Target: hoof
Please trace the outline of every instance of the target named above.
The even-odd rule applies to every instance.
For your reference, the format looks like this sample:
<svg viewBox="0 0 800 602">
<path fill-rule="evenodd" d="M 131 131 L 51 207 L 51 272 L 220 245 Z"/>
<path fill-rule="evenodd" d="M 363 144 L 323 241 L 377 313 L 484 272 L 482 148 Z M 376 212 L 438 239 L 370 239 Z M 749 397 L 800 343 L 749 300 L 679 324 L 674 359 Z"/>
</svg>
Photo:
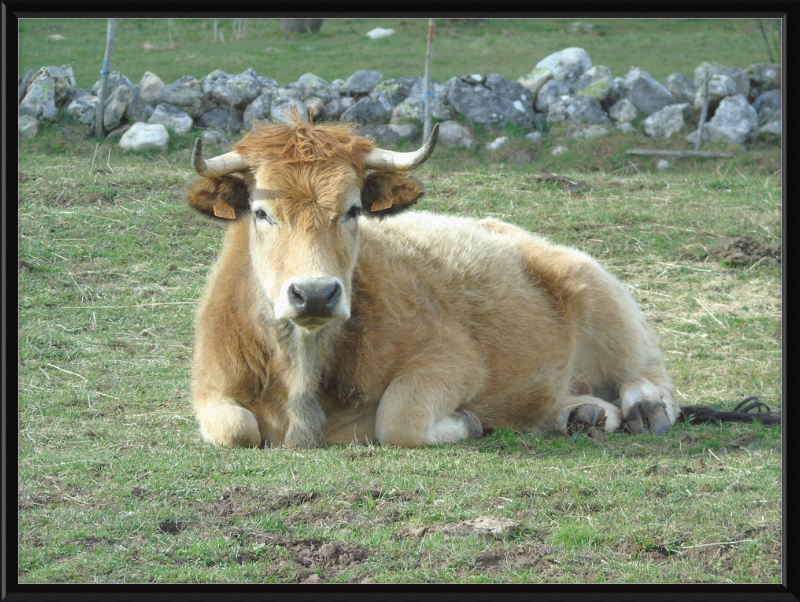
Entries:
<svg viewBox="0 0 800 602">
<path fill-rule="evenodd" d="M 665 403 L 653 401 L 642 401 L 632 405 L 628 411 L 624 416 L 625 423 L 625 428 L 634 434 L 650 433 L 660 435 L 666 433 L 671 426 L 666 412 Z"/>
<path fill-rule="evenodd" d="M 570 413 L 567 420 L 567 434 L 570 436 L 577 432 L 583 432 L 595 440 L 601 440 L 604 436 L 604 429 L 606 421 L 606 414 L 604 409 L 598 406 L 590 404 L 583 404 L 574 408 Z"/>
<path fill-rule="evenodd" d="M 481 438 L 484 434 L 483 426 L 477 416 L 471 411 L 460 409 L 456 409 L 454 413 L 460 417 L 466 424 L 468 432 L 468 437 L 477 438 Z"/>
</svg>

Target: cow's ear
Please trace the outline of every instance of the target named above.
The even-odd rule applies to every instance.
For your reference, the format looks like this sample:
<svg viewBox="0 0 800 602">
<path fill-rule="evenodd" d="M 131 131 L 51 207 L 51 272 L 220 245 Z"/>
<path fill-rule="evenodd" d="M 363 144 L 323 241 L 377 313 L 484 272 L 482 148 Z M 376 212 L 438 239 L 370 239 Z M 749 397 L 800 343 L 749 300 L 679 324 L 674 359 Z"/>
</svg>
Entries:
<svg viewBox="0 0 800 602">
<path fill-rule="evenodd" d="M 364 215 L 382 218 L 399 213 L 411 207 L 424 194 L 424 188 L 420 182 L 406 172 L 381 170 L 371 173 L 365 180 L 361 196 Z"/>
<path fill-rule="evenodd" d="M 186 195 L 190 206 L 199 212 L 210 217 L 223 221 L 234 220 L 250 212 L 250 196 L 246 178 L 235 174 L 212 178 L 201 178 L 192 183 L 187 190 Z"/>
</svg>

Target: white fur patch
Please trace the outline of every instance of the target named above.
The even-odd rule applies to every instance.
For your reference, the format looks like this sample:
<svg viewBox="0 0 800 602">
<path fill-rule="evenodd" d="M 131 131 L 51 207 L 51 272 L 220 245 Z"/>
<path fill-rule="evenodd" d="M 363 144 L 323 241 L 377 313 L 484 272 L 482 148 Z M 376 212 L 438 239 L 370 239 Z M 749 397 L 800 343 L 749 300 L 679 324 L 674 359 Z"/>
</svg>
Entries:
<svg viewBox="0 0 800 602">
<path fill-rule="evenodd" d="M 433 420 L 426 434 L 429 444 L 446 443 L 454 443 L 466 439 L 469 434 L 466 421 L 455 417 L 448 417 L 438 420 Z"/>
</svg>

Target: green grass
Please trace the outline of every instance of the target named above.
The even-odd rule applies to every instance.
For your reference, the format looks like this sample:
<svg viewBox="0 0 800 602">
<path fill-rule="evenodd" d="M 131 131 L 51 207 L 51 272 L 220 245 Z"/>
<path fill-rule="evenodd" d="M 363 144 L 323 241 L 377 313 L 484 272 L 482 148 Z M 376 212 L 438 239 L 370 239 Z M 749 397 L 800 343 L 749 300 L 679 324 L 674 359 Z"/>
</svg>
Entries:
<svg viewBox="0 0 800 602">
<path fill-rule="evenodd" d="M 778 583 L 781 579 L 781 429 L 750 425 L 695 426 L 678 423 L 663 437 L 611 434 L 599 443 L 585 437 L 519 435 L 502 429 L 481 440 L 417 450 L 348 445 L 303 451 L 220 449 L 203 444 L 191 411 L 189 376 L 195 307 L 225 230 L 190 212 L 181 194 L 194 175 L 189 163 L 193 135 L 173 136 L 168 151 L 135 155 L 90 138 L 70 122 L 58 121 L 20 145 L 18 176 L 19 582 L 26 583 L 291 583 L 314 579 L 335 583 Z M 781 148 L 764 142 L 737 151 L 734 160 L 677 160 L 670 172 L 657 172 L 654 159 L 625 157 L 624 150 L 647 141 L 615 133 L 601 140 L 563 141 L 553 132 L 538 146 L 527 146 L 518 132 L 502 150 L 492 153 L 481 144 L 496 134 L 487 131 L 473 150 L 439 149 L 417 173 L 428 188 L 419 208 L 459 215 L 495 216 L 592 253 L 628 285 L 661 340 L 680 403 L 729 408 L 752 394 L 776 409 L 781 409 L 782 306 L 781 267 L 771 260 L 736 268 L 719 263 L 710 252 L 726 238 L 748 234 L 769 245 L 781 242 Z M 503 539 L 474 535 L 467 520 L 494 516 L 511 522 Z M 586 182 L 591 188 L 572 196 L 557 184 L 537 179 L 551 173 Z M 487 35 L 495 23 L 483 27 L 451 25 L 461 35 Z M 675 30 L 709 31 L 712 22 L 679 21 Z M 511 158 L 518 151 L 531 152 L 531 162 L 516 164 Z M 561 143 L 569 152 L 554 158 L 549 151 Z M 353 21 L 351 36 L 360 37 L 364 24 Z M 573 44 L 567 35 L 547 52 Z M 659 141 L 659 148 L 680 148 L 677 141 Z M 281 44 L 309 43 L 287 37 Z M 384 19 L 369 26 L 397 25 Z M 199 68 L 198 76 L 222 64 Z M 635 21 L 624 31 L 637 34 Z"/>
<path fill-rule="evenodd" d="M 226 42 L 212 44 L 211 19 L 174 19 L 171 43 L 166 19 L 117 19 L 112 69 L 122 72 L 136 84 L 146 71 L 152 71 L 169 83 L 187 74 L 200 78 L 217 69 L 236 74 L 250 67 L 284 85 L 294 81 L 305 72 L 312 72 L 326 80 L 345 79 L 358 69 L 379 70 L 385 79 L 423 74 L 428 26 L 428 19 L 326 19 L 319 33 L 296 35 L 282 33 L 277 19 L 248 19 L 244 39 L 232 39 L 233 19 L 219 19 Z M 472 21 L 437 19 L 432 77 L 440 81 L 471 73 L 498 73 L 513 81 L 531 70 L 540 60 L 553 52 L 575 46 L 586 49 L 595 64 L 608 66 L 615 76 L 623 76 L 630 66 L 638 66 L 661 81 L 674 71 L 693 77 L 695 68 L 704 60 L 743 68 L 769 59 L 756 19 L 586 19 L 581 21 L 595 26 L 589 33 L 569 31 L 575 19 L 485 19 L 482 25 Z M 98 80 L 105 49 L 107 19 L 22 19 L 19 23 L 19 76 L 47 65 L 71 64 L 79 87 L 88 89 Z M 393 36 L 373 41 L 364 36 L 375 27 L 391 28 L 397 32 Z M 47 38 L 55 34 L 67 39 L 58 41 Z M 156 47 L 147 51 L 145 43 Z"/>
</svg>

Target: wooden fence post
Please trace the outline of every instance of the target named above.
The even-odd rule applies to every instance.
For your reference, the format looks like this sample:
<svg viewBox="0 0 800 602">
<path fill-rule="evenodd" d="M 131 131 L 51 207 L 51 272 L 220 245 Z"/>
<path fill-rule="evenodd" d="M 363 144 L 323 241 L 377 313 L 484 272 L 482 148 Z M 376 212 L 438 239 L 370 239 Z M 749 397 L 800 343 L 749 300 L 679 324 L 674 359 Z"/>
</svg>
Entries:
<svg viewBox="0 0 800 602">
<path fill-rule="evenodd" d="M 423 96 L 424 100 L 424 118 L 423 141 L 427 141 L 431 131 L 431 118 L 432 102 L 434 93 L 432 90 L 431 79 L 432 53 L 435 25 L 435 19 L 429 19 L 425 71 L 425 91 Z"/>
<path fill-rule="evenodd" d="M 102 70 L 101 71 L 101 80 L 96 113 L 95 118 L 95 125 L 94 132 L 95 136 L 100 137 L 104 136 L 104 106 L 106 98 L 106 92 L 108 76 L 110 72 L 111 59 L 113 50 L 116 23 L 116 19 L 108 19 L 107 40 Z"/>
</svg>

